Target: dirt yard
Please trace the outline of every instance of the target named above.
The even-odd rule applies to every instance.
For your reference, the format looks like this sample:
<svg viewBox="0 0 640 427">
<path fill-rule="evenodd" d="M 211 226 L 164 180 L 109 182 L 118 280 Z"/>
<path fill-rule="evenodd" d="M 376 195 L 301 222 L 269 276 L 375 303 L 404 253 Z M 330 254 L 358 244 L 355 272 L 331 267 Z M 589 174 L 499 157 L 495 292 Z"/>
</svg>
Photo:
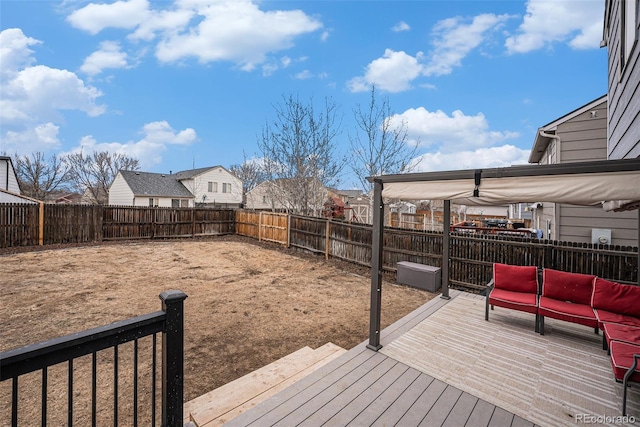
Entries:
<svg viewBox="0 0 640 427">
<path fill-rule="evenodd" d="M 185 304 L 185 400 L 190 400 L 305 346 L 316 348 L 330 341 L 348 350 L 368 338 L 370 286 L 369 269 L 338 261 L 325 261 L 324 257 L 299 253 L 235 236 L 228 236 L 209 240 L 141 242 L 65 248 L 0 255 L 0 319 L 0 352 L 158 310 L 161 305 L 158 295 L 164 290 L 179 289 L 188 295 Z M 385 282 L 383 292 L 382 322 L 384 327 L 405 315 L 434 296 L 430 293 Z M 66 419 L 66 376 L 51 369 L 48 389 L 50 420 Z M 28 375 L 21 384 L 20 410 L 31 418 L 39 416 L 40 394 L 24 383 L 41 381 L 39 373 L 32 381 Z M 0 385 L 0 426 L 9 423 L 9 380 Z M 98 378 L 99 393 L 111 394 L 112 372 Z M 82 396 L 90 395 L 90 385 L 74 379 L 75 395 Z M 89 369 L 88 361 L 77 360 L 73 370 Z M 98 358 L 99 362 L 113 363 L 113 351 Z M 125 355 L 118 369 L 128 371 Z M 81 415 L 75 415 L 77 425 L 84 425 Z M 118 393 L 125 393 L 126 385 L 121 385 Z M 128 409 L 124 408 L 121 418 L 126 419 Z M 150 348 L 150 343 L 141 343 L 141 348 Z"/>
</svg>

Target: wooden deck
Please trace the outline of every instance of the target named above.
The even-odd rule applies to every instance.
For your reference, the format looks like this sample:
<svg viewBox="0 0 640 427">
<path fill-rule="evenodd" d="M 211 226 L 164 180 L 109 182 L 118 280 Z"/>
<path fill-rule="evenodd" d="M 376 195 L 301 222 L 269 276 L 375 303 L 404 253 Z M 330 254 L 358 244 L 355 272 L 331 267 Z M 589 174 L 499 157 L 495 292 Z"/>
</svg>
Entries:
<svg viewBox="0 0 640 427">
<path fill-rule="evenodd" d="M 364 342 L 274 396 L 228 422 L 225 426 L 317 426 L 321 425 L 340 426 L 421 426 L 534 426 L 530 422 L 421 372 L 379 352 L 367 349 Z M 436 298 L 382 331 L 381 342 L 383 346 L 399 337 L 446 304 L 447 300 Z M 460 294 L 455 291 L 451 291 L 452 298 Z"/>
</svg>

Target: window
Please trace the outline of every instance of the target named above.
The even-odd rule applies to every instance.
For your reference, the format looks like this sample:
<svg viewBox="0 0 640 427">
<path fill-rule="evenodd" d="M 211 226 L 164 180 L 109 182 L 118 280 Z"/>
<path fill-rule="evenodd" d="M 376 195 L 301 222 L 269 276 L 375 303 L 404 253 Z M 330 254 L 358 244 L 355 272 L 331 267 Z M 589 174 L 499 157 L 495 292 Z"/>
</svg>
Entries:
<svg viewBox="0 0 640 427">
<path fill-rule="evenodd" d="M 222 192 L 225 193 L 231 193 L 231 184 L 229 183 L 223 183 Z"/>
<path fill-rule="evenodd" d="M 173 199 L 172 198 L 171 203 L 172 208 L 176 208 L 180 207 L 180 200 L 178 199 Z"/>
<path fill-rule="evenodd" d="M 183 199 L 179 202 L 181 202 L 181 207 L 189 207 L 189 201 L 187 199 Z"/>
<path fill-rule="evenodd" d="M 149 206 L 152 207 L 154 206 L 154 200 L 153 198 L 149 198 L 148 203 L 149 201 Z"/>
<path fill-rule="evenodd" d="M 208 192 L 213 192 L 213 182 L 208 182 Z"/>
<path fill-rule="evenodd" d="M 218 183 L 216 182 L 211 183 L 213 184 L 212 189 L 210 192 L 217 193 L 218 191 Z"/>
</svg>

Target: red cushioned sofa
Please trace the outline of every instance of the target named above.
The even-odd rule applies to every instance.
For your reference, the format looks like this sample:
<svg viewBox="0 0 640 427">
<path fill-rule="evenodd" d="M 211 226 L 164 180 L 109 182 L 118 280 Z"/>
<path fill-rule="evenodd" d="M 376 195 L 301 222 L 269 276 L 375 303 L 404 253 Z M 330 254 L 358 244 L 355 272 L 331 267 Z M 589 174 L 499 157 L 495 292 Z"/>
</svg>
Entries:
<svg viewBox="0 0 640 427">
<path fill-rule="evenodd" d="M 544 333 L 544 318 L 548 317 L 592 327 L 603 332 L 603 349 L 609 349 L 612 368 L 616 381 L 623 383 L 623 398 L 622 413 L 626 416 L 627 385 L 631 382 L 640 382 L 640 286 L 620 284 L 591 275 L 571 273 L 546 268 L 542 272 L 542 285 L 538 287 L 538 275 L 536 266 L 514 266 L 496 263 L 494 267 L 493 278 L 489 284 L 486 301 L 485 320 L 489 320 L 489 307 L 498 306 L 531 313 L 536 315 L 536 332 Z"/>
<path fill-rule="evenodd" d="M 492 309 L 497 306 L 530 313 L 535 315 L 535 330 L 538 331 L 538 297 L 539 293 L 538 272 L 537 267 L 533 266 L 516 266 L 498 263 L 494 263 L 493 274 L 493 278 L 489 285 L 486 301 L 485 316 L 485 320 L 489 321 L 489 306 Z"/>
<path fill-rule="evenodd" d="M 598 323 L 595 313 L 591 306 L 591 301 L 595 276 L 561 271 L 545 268 L 543 274 L 542 290 L 539 300 L 538 310 L 539 320 L 539 333 L 544 335 L 544 318 L 548 317 L 583 325 L 591 327 L 598 331 Z"/>
</svg>

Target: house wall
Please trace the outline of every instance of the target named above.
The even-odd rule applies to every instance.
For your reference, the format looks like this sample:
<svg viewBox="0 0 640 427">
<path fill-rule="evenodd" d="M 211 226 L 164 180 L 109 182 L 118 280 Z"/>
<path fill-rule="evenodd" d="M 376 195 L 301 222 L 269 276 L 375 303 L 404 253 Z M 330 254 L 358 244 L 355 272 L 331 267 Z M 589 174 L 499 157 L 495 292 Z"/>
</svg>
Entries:
<svg viewBox="0 0 640 427">
<path fill-rule="evenodd" d="M 608 123 L 608 158 L 612 159 L 633 158 L 640 157 L 640 46 L 637 42 L 638 38 L 638 28 L 640 24 L 634 15 L 626 17 L 635 25 L 635 46 L 623 65 L 621 61 L 622 52 L 621 33 L 626 30 L 621 26 L 624 1 L 616 1 L 608 0 L 607 4 L 609 20 L 605 22 L 607 35 L 608 57 L 608 96 L 610 105 Z"/>
<path fill-rule="evenodd" d="M 127 183 L 120 173 L 118 173 L 115 178 L 109 189 L 108 202 L 109 205 L 120 206 L 142 206 L 144 205 L 137 204 L 134 200 L 134 195 L 132 191 Z M 148 202 L 143 206 L 148 206 Z"/>
<path fill-rule="evenodd" d="M 262 183 L 247 193 L 246 198 L 246 209 L 264 210 L 277 209 L 282 209 L 283 207 L 281 203 L 272 201 L 267 187 L 268 183 Z"/>
<path fill-rule="evenodd" d="M 22 204 L 24 203 L 33 204 L 37 203 L 35 201 L 30 199 L 24 198 L 17 194 L 13 193 L 8 193 L 1 189 L 0 190 L 0 203 L 18 203 Z"/>
<path fill-rule="evenodd" d="M 194 194 L 196 203 L 204 203 L 218 206 L 222 205 L 228 207 L 239 207 L 242 203 L 242 181 L 222 167 L 217 167 L 189 179 L 182 180 L 183 185 Z M 226 192 L 222 191 L 230 184 L 231 190 Z M 209 191 L 209 183 L 212 183 L 212 191 Z"/>
<path fill-rule="evenodd" d="M 607 212 L 599 206 L 579 206 L 562 204 L 544 203 L 542 207 L 534 212 L 533 227 L 543 229 L 544 237 L 554 240 L 592 243 L 592 229 L 606 229 L 611 230 L 611 244 L 618 245 L 637 245 L 637 212 Z M 607 160 L 607 101 L 557 125 L 556 133 L 560 138 L 559 142 L 554 140 L 546 149 L 550 152 L 543 155 L 542 160 L 555 159 L 557 163 L 566 163 L 603 160 Z M 550 234 L 547 227 L 550 223 Z"/>
<path fill-rule="evenodd" d="M 0 158 L 0 189 L 1 189 L 17 194 L 21 194 L 20 188 L 17 179 L 13 166 L 12 162 L 7 158 Z"/>
</svg>

